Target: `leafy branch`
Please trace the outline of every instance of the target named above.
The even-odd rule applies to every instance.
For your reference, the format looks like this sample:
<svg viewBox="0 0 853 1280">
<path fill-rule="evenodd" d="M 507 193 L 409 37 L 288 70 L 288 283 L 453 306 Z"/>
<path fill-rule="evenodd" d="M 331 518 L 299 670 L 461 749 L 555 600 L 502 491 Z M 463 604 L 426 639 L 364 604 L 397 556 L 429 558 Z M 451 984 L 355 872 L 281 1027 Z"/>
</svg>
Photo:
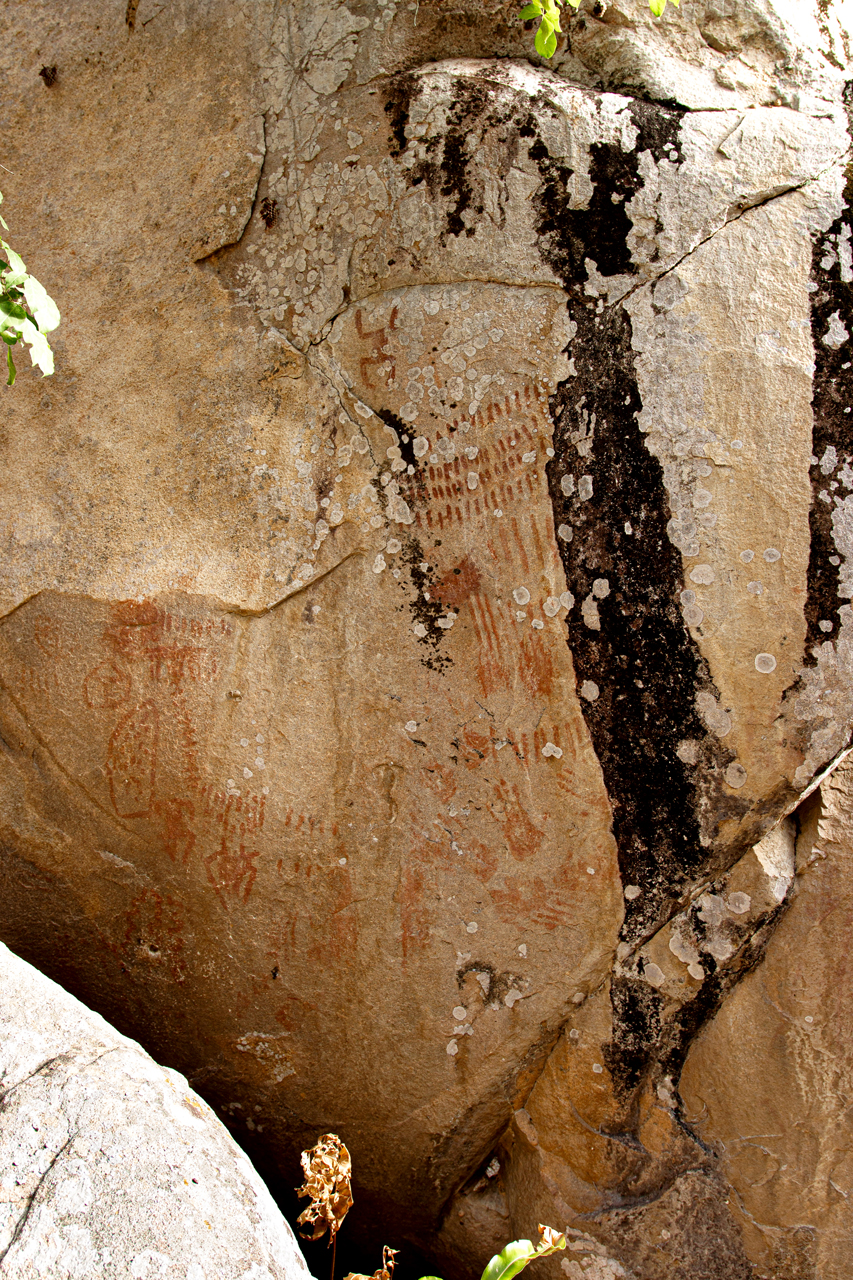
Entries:
<svg viewBox="0 0 853 1280">
<path fill-rule="evenodd" d="M 558 34 L 562 34 L 560 19 L 563 5 L 567 4 L 577 11 L 582 0 L 531 0 L 520 12 L 520 18 L 525 21 L 540 18 L 540 23 L 535 38 L 535 47 L 540 56 L 550 59 L 556 51 Z M 657 17 L 662 16 L 668 0 L 648 0 L 651 11 Z M 679 0 L 670 0 L 675 6 L 679 6 Z"/>
<path fill-rule="evenodd" d="M 13 348 L 20 342 L 28 344 L 33 365 L 39 367 L 45 377 L 55 372 L 53 354 L 45 334 L 57 328 L 60 322 L 60 313 L 57 306 L 37 279 L 29 274 L 21 258 L 1 236 L 0 245 L 5 258 L 0 259 L 0 336 L 5 344 L 8 370 L 7 386 L 14 386 L 16 370 L 12 354 Z M 0 215 L 0 224 L 6 232 L 9 227 Z M 3 198 L 0 192 L 0 204 Z"/>
</svg>

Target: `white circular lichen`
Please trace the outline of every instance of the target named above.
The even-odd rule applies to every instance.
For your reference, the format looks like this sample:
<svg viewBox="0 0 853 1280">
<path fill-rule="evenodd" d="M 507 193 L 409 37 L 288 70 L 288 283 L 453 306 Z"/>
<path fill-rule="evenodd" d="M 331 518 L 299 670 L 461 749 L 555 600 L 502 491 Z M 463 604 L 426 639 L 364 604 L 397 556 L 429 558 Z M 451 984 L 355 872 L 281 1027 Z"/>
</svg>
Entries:
<svg viewBox="0 0 853 1280">
<path fill-rule="evenodd" d="M 380 552 L 375 558 L 372 567 L 373 572 L 377 574 L 381 573 L 387 566 L 383 555 Z"/>
<path fill-rule="evenodd" d="M 561 607 L 559 598 L 549 595 L 543 604 L 543 612 L 549 617 L 553 617 L 557 615 Z"/>
<path fill-rule="evenodd" d="M 581 696 L 586 700 L 592 702 L 598 699 L 600 692 L 598 685 L 594 681 L 587 680 L 582 683 L 580 690 Z"/>
<path fill-rule="evenodd" d="M 690 579 L 695 583 L 701 585 L 709 585 L 713 583 L 715 579 L 715 573 L 713 567 L 707 564 L 699 564 L 694 567 L 690 574 Z"/>
<path fill-rule="evenodd" d="M 724 773 L 724 777 L 727 784 L 734 789 L 739 789 L 743 787 L 747 780 L 747 772 L 742 765 L 737 762 L 734 762 L 728 765 Z"/>
<path fill-rule="evenodd" d="M 764 560 L 769 563 L 773 563 L 777 561 L 781 558 L 781 554 L 775 547 L 769 547 L 764 551 L 763 556 Z"/>
<path fill-rule="evenodd" d="M 563 753 L 562 749 L 548 740 L 542 749 L 542 755 L 546 757 L 562 758 Z"/>
<path fill-rule="evenodd" d="M 573 535 L 573 531 L 572 527 L 562 522 L 557 529 L 558 537 L 563 541 L 568 542 L 572 541 Z"/>
<path fill-rule="evenodd" d="M 561 593 L 559 598 L 561 606 L 568 611 L 571 610 L 575 602 L 575 598 L 571 592 L 567 591 Z"/>
<path fill-rule="evenodd" d="M 515 601 L 519 606 L 523 606 L 530 602 L 531 596 L 529 591 L 526 587 L 522 586 L 514 589 L 512 594 Z"/>
<path fill-rule="evenodd" d="M 765 674 L 770 673 L 776 669 L 777 663 L 776 658 L 771 654 L 766 652 L 762 652 L 757 654 L 754 661 L 755 669 L 759 672 Z"/>
<path fill-rule="evenodd" d="M 624 896 L 627 901 L 635 901 L 641 894 L 641 890 L 639 886 L 635 885 L 627 885 L 624 890 Z"/>
</svg>

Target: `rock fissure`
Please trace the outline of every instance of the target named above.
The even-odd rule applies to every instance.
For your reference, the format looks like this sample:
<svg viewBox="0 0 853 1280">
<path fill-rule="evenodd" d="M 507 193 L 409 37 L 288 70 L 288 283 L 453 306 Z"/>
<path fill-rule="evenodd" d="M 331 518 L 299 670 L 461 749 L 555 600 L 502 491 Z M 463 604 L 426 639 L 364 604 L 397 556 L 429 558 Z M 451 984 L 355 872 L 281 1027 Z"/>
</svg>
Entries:
<svg viewBox="0 0 853 1280">
<path fill-rule="evenodd" d="M 0 1265 L 2 1265 L 7 1256 L 20 1238 L 24 1230 L 35 1205 L 39 1193 L 61 1158 L 71 1145 L 76 1135 L 72 1134 L 59 1149 L 51 1159 L 47 1167 L 40 1176 L 34 1189 L 27 1199 L 20 1216 L 15 1224 L 9 1244 L 0 1252 Z"/>
</svg>

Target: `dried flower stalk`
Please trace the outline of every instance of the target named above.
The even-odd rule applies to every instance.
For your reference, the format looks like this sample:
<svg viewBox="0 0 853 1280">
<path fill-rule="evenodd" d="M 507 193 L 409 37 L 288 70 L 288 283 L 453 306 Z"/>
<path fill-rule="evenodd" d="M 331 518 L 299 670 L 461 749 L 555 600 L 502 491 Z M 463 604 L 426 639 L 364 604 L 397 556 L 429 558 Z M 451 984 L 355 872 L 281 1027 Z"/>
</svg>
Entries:
<svg viewBox="0 0 853 1280">
<path fill-rule="evenodd" d="M 306 1181 L 297 1193 L 300 1197 L 309 1196 L 312 1202 L 298 1217 L 297 1224 L 306 1228 L 299 1233 L 306 1239 L 316 1240 L 329 1230 L 329 1244 L 333 1243 L 347 1213 L 352 1206 L 351 1177 L 352 1168 L 350 1154 L 340 1138 L 330 1133 L 322 1136 L 314 1147 L 303 1152 L 300 1158 Z"/>
<path fill-rule="evenodd" d="M 384 1245 L 382 1259 L 383 1265 L 370 1276 L 359 1273 L 348 1273 L 343 1280 L 392 1280 L 395 1263 L 395 1256 L 400 1251 Z"/>
</svg>

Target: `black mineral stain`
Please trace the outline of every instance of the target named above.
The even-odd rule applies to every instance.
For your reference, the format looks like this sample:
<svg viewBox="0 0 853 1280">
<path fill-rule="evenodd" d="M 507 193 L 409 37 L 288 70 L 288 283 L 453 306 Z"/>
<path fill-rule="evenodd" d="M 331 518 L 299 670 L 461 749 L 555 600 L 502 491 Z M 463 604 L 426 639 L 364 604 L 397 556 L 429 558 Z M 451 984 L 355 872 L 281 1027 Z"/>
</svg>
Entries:
<svg viewBox="0 0 853 1280">
<path fill-rule="evenodd" d="M 577 601 L 568 618 L 569 640 L 583 707 L 611 802 L 623 884 L 642 890 L 626 907 L 625 937 L 631 940 L 648 933 L 708 863 L 699 825 L 700 797 L 693 768 L 675 754 L 680 742 L 691 739 L 713 769 L 714 748 L 694 706 L 697 689 L 712 688 L 706 665 L 680 614 L 679 595 L 684 586 L 681 556 L 669 540 L 666 527 L 671 515 L 661 464 L 647 449 L 637 421 L 641 403 L 635 370 L 630 318 L 624 309 L 587 296 L 585 259 L 593 259 L 603 275 L 635 274 L 626 238 L 632 226 L 624 206 L 641 184 L 637 162 L 642 151 L 677 156 L 681 112 L 633 102 L 631 108 L 639 135 L 634 151 L 597 143 L 590 148 L 591 199 L 587 210 L 570 207 L 570 169 L 551 158 L 541 139 L 529 147 L 544 182 L 534 200 L 543 255 L 564 283 L 577 331 L 569 347 L 576 374 L 559 385 L 551 399 L 555 455 L 547 467 L 556 527 L 571 526 L 571 540 L 558 539 L 568 584 Z M 600 628 L 591 627 L 597 609 Z"/>
<path fill-rule="evenodd" d="M 398 157 L 405 151 L 408 144 L 406 133 L 412 99 L 418 92 L 418 83 L 416 77 L 405 72 L 391 78 L 386 91 L 385 110 L 388 117 L 392 143 L 390 153 L 392 157 Z"/>
<path fill-rule="evenodd" d="M 719 777 L 732 755 L 701 723 L 694 700 L 701 689 L 716 694 L 707 665 L 682 618 L 679 597 L 684 585 L 682 559 L 666 533 L 671 513 L 661 464 L 647 449 L 637 420 L 641 407 L 629 315 L 622 306 L 586 294 L 588 258 L 604 276 L 637 273 L 626 241 L 632 225 L 624 207 L 641 185 L 638 161 L 644 150 L 676 162 L 680 156 L 678 137 L 683 111 L 634 101 L 630 108 L 639 136 L 632 152 L 606 143 L 590 147 L 591 198 L 587 209 L 572 208 L 569 167 L 552 158 L 540 137 L 529 145 L 543 182 L 534 199 L 543 256 L 563 282 L 576 332 L 568 348 L 575 372 L 551 396 L 555 455 L 547 469 L 557 537 L 568 586 L 577 601 L 567 617 L 568 636 L 582 706 L 610 799 L 622 882 L 641 891 L 627 902 L 622 937 L 631 943 L 654 932 L 711 864 L 699 822 L 704 802 L 698 779 Z M 614 977 L 612 985 L 613 1037 L 606 1054 L 619 1093 L 636 1089 L 651 1068 L 683 1057 L 684 1031 L 664 1017 L 662 997 L 639 976 Z M 716 1007 L 712 982 L 706 1000 L 692 1011 L 702 1022 Z M 693 765 L 681 760 L 677 750 L 686 739 L 692 743 Z M 529 136 L 537 133 L 533 119 L 525 121 Z"/>
<path fill-rule="evenodd" d="M 834 344 L 842 329 L 853 338 L 853 292 L 850 257 L 853 246 L 853 168 L 848 169 L 843 211 L 826 233 L 817 239 L 813 249 L 812 270 L 811 325 L 815 355 L 815 369 L 813 382 L 812 503 L 810 514 L 810 556 L 807 576 L 805 665 L 816 665 L 815 648 L 825 641 L 837 639 L 839 630 L 839 556 L 832 532 L 833 509 L 844 500 L 845 490 L 838 487 L 838 471 L 847 464 L 847 475 L 853 484 L 849 469 L 853 458 L 853 349 L 849 340 Z M 851 114 L 851 85 L 845 96 Z"/>
<path fill-rule="evenodd" d="M 484 210 L 483 180 L 471 178 L 472 162 L 486 138 L 497 177 L 503 178 L 510 171 L 517 151 L 519 138 L 517 111 L 514 102 L 499 101 L 495 86 L 485 72 L 482 77 L 459 77 L 454 81 L 452 104 L 440 131 L 420 137 L 419 144 L 426 153 L 409 168 L 408 180 L 412 186 L 425 185 L 433 199 L 445 202 L 445 224 L 443 239 L 449 235 L 473 237 Z M 417 77 L 405 73 L 391 78 L 386 94 L 385 108 L 393 141 L 392 154 L 399 157 L 410 145 L 406 133 L 412 104 L 420 91 Z M 502 215 L 499 209 L 492 214 L 500 220 Z"/>
</svg>

